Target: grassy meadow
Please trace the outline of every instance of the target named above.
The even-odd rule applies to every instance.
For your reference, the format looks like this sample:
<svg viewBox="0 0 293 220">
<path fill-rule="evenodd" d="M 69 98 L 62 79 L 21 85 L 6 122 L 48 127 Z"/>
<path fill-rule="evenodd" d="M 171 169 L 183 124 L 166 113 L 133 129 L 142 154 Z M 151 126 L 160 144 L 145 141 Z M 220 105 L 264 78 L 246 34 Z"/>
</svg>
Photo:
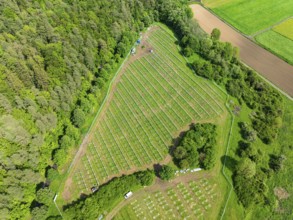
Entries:
<svg viewBox="0 0 293 220">
<path fill-rule="evenodd" d="M 225 112 L 224 100 L 226 96 L 210 82 L 194 75 L 179 52 L 175 43 L 176 39 L 162 27 L 154 26 L 147 33 L 138 49 L 138 53 L 129 60 L 118 77 L 109 99 L 96 122 L 95 128 L 89 136 L 88 143 L 82 157 L 78 160 L 71 177 L 73 182 L 69 190 L 75 196 L 81 193 L 90 193 L 91 186 L 97 186 L 116 176 L 152 165 L 163 160 L 168 156 L 169 148 L 172 144 L 172 140 L 178 136 L 179 132 L 193 122 L 200 122 L 213 121 Z M 142 44 L 146 47 L 141 48 Z M 153 53 L 148 52 L 152 49 Z"/>
</svg>

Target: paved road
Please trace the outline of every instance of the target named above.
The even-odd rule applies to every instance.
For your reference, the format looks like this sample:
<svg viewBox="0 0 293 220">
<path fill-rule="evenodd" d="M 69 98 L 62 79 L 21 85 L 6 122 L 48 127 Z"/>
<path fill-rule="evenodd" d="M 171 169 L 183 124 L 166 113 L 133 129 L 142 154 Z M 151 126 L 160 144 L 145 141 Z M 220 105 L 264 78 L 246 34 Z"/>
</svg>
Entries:
<svg viewBox="0 0 293 220">
<path fill-rule="evenodd" d="M 243 62 L 249 66 L 254 69 L 264 77 L 290 96 L 293 97 L 293 66 L 289 64 L 256 44 L 236 31 L 200 5 L 196 4 L 190 6 L 194 14 L 194 18 L 196 19 L 203 30 L 210 34 L 213 28 L 217 28 L 221 30 L 221 41 L 231 42 L 232 44 L 240 49 L 240 58 Z"/>
</svg>

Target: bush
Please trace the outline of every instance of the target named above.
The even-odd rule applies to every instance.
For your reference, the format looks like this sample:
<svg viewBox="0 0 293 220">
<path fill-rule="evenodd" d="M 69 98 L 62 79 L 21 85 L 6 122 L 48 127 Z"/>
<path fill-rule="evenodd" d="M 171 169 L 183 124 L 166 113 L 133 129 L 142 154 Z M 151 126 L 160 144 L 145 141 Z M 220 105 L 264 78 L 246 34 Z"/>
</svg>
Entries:
<svg viewBox="0 0 293 220">
<path fill-rule="evenodd" d="M 183 138 L 182 138 L 178 147 L 176 147 L 172 155 L 173 155 L 174 161 L 177 166 L 182 169 L 197 167 L 199 165 L 205 169 L 211 169 L 215 164 L 215 155 L 216 147 L 215 149 L 216 139 L 216 126 L 207 122 L 206 124 L 196 124 L 188 131 L 186 133 Z"/>
<path fill-rule="evenodd" d="M 85 120 L 85 115 L 83 111 L 80 109 L 78 108 L 74 110 L 72 120 L 73 124 L 77 127 L 81 127 L 84 124 Z"/>
<path fill-rule="evenodd" d="M 174 178 L 175 175 L 174 170 L 173 168 L 167 165 L 163 165 L 159 173 L 160 178 L 163 180 L 169 180 L 173 178 Z"/>
<path fill-rule="evenodd" d="M 54 196 L 54 192 L 53 192 L 47 187 L 43 188 L 42 188 L 38 190 L 36 194 L 36 198 L 38 202 L 49 206 L 50 203 L 51 205 Z"/>
</svg>

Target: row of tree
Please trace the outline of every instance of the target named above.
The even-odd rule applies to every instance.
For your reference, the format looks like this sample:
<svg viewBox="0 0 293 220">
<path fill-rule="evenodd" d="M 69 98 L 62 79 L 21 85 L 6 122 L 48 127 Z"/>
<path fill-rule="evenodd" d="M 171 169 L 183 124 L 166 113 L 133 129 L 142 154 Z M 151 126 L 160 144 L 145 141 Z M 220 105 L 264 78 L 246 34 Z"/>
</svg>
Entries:
<svg viewBox="0 0 293 220">
<path fill-rule="evenodd" d="M 85 199 L 81 199 L 70 204 L 65 207 L 64 216 L 65 219 L 79 220 L 90 219 L 98 219 L 102 215 L 104 215 L 112 209 L 118 202 L 122 200 L 125 194 L 130 191 L 136 191 L 144 186 L 148 186 L 152 184 L 154 180 L 155 176 L 154 172 L 150 170 L 140 171 L 133 174 L 112 179 L 111 181 L 104 185 L 99 187 L 98 191 L 97 191 L 86 198 Z"/>
</svg>

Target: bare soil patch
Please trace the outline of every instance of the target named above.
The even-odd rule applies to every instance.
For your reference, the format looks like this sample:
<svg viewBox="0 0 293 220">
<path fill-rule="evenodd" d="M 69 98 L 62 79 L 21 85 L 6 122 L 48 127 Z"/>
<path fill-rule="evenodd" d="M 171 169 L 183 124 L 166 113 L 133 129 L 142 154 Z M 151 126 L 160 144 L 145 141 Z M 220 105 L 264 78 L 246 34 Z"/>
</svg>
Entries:
<svg viewBox="0 0 293 220">
<path fill-rule="evenodd" d="M 66 181 L 65 183 L 64 190 L 62 194 L 62 197 L 66 200 L 67 200 L 71 199 L 71 195 L 70 188 L 72 184 L 72 177 L 69 177 Z"/>
<path fill-rule="evenodd" d="M 276 187 L 275 189 L 274 187 L 274 193 L 276 197 L 280 200 L 282 200 L 287 199 L 290 195 L 284 188 L 280 187 Z"/>
<path fill-rule="evenodd" d="M 246 64 L 252 68 L 283 91 L 292 97 L 293 97 L 293 66 L 292 66 L 276 56 L 261 47 L 238 32 L 200 5 L 196 4 L 190 6 L 194 14 L 194 17 L 198 22 L 201 27 L 205 32 L 210 33 L 215 28 L 220 29 L 221 33 L 221 41 L 231 42 L 232 44 L 240 49 L 240 59 Z"/>
</svg>

